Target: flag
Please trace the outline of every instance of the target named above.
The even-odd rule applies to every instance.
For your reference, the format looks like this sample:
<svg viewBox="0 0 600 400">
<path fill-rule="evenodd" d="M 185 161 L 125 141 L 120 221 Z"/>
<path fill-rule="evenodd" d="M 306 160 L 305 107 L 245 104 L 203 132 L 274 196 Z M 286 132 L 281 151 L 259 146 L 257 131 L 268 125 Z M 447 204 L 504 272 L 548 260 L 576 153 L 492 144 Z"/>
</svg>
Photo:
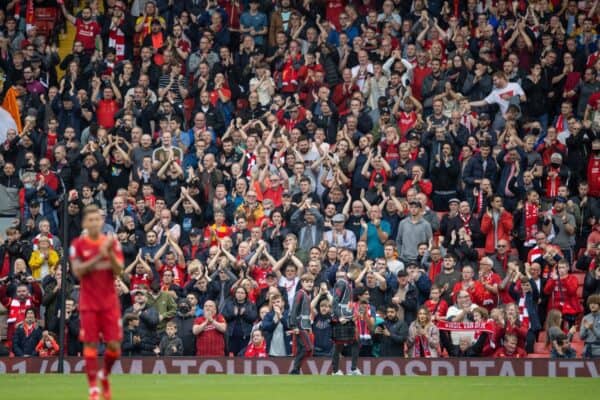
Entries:
<svg viewBox="0 0 600 400">
<path fill-rule="evenodd" d="M 2 108 L 8 112 L 14 121 L 12 122 L 16 127 L 18 133 L 20 134 L 22 131 L 22 127 L 19 109 L 18 107 L 16 90 L 12 87 L 7 91 L 2 104 Z M 4 135 L 5 135 L 6 131 L 3 131 Z"/>
</svg>

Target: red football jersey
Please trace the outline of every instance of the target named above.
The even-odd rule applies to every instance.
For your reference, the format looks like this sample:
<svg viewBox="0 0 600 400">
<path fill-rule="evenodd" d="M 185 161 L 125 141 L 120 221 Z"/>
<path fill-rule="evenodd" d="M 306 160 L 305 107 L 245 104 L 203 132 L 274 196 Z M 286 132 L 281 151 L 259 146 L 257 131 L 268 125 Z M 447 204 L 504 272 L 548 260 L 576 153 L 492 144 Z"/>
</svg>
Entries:
<svg viewBox="0 0 600 400">
<path fill-rule="evenodd" d="M 93 270 L 82 277 L 80 281 L 80 296 L 79 309 L 82 311 L 98 311 L 107 310 L 120 307 L 115 287 L 115 279 L 113 275 L 110 258 L 106 257 L 100 260 L 95 266 Z M 101 245 L 107 240 L 109 240 L 107 236 L 101 235 L 98 240 L 93 240 L 87 236 L 80 236 L 72 241 L 70 249 L 70 261 L 78 260 L 85 262 L 97 256 Z M 124 258 L 119 242 L 115 239 L 113 242 L 113 252 L 117 260 L 122 263 Z"/>
<path fill-rule="evenodd" d="M 84 19 L 77 18 L 75 23 L 76 31 L 76 40 L 81 42 L 85 50 L 94 50 L 96 47 L 96 36 L 101 34 L 101 30 L 100 26 L 96 21 L 92 21 L 87 23 L 82 20 Z"/>
</svg>

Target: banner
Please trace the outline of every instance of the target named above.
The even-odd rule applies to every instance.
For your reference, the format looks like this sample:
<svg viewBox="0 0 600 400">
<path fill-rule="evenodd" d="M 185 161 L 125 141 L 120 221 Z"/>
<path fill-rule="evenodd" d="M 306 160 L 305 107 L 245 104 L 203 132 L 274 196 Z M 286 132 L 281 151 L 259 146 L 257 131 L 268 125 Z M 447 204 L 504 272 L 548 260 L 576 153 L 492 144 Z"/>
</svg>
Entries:
<svg viewBox="0 0 600 400">
<path fill-rule="evenodd" d="M 579 359 L 574 360 L 526 359 L 491 359 L 485 358 L 455 359 L 360 358 L 358 366 L 365 375 L 379 376 L 383 375 L 400 376 L 481 376 L 568 377 L 598 378 L 600 369 L 600 360 Z M 134 358 L 124 358 L 116 362 L 113 368 L 114 374 L 164 374 L 197 375 L 212 374 L 277 375 L 288 374 L 291 369 L 293 360 L 289 358 L 246 359 L 242 358 L 209 358 L 175 357 L 167 358 L 138 357 Z M 58 358 L 0 358 L 0 374 L 53 373 L 58 370 Z M 302 373 L 306 375 L 327 375 L 331 373 L 331 360 L 327 358 L 309 358 L 304 364 Z M 84 369 L 84 360 L 80 358 L 66 358 L 64 369 L 66 373 L 82 373 Z M 341 370 L 350 371 L 351 360 L 345 358 L 341 364 Z"/>
<path fill-rule="evenodd" d="M 437 321 L 436 325 L 440 330 L 455 331 L 472 331 L 494 333 L 494 324 L 491 322 L 459 322 L 441 321 Z"/>
</svg>

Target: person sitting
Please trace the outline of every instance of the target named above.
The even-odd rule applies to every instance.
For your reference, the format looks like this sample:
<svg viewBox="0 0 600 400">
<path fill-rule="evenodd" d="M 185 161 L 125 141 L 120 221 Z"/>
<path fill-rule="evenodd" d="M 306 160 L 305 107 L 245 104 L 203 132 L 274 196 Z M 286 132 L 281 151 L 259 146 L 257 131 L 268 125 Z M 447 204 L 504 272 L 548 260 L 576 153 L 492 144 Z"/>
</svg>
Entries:
<svg viewBox="0 0 600 400">
<path fill-rule="evenodd" d="M 244 353 L 244 357 L 249 358 L 267 358 L 266 342 L 262 332 L 260 329 L 257 329 L 252 332 L 250 344 L 246 348 Z"/>
<path fill-rule="evenodd" d="M 524 358 L 528 356 L 524 349 L 518 346 L 518 337 L 514 334 L 505 334 L 503 342 L 503 346 L 499 348 L 494 352 L 493 357 L 496 358 Z"/>
<path fill-rule="evenodd" d="M 43 332 L 36 322 L 36 318 L 35 311 L 30 308 L 26 310 L 24 321 L 16 328 L 12 343 L 13 352 L 16 357 L 25 357 L 38 355 L 37 346 L 43 336 Z"/>
</svg>

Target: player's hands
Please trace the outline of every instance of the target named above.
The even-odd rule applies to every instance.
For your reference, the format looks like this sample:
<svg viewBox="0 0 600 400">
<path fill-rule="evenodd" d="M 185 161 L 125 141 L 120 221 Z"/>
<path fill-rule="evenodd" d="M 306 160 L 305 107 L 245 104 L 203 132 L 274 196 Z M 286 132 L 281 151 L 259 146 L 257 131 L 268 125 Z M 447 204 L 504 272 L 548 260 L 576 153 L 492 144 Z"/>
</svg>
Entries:
<svg viewBox="0 0 600 400">
<path fill-rule="evenodd" d="M 104 257 L 108 257 L 111 254 L 113 246 L 114 239 L 112 236 L 108 236 L 107 240 L 101 245 L 99 251 L 100 255 Z"/>
</svg>

